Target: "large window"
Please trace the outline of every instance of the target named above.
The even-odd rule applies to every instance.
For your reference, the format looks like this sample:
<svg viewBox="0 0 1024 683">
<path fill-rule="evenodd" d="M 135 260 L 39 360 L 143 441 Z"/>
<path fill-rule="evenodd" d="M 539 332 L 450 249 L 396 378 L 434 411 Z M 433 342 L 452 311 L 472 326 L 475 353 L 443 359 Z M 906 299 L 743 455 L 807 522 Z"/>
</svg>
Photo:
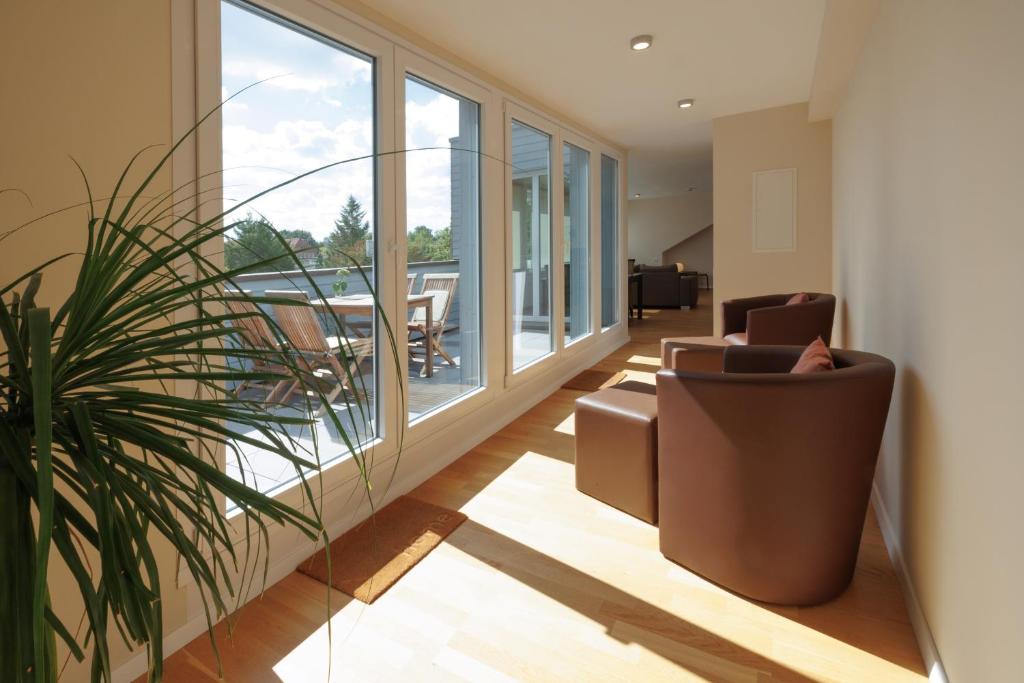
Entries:
<svg viewBox="0 0 1024 683">
<path fill-rule="evenodd" d="M 411 421 L 481 386 L 480 237 L 480 105 L 416 77 L 405 78 L 407 271 L 405 294 L 409 303 L 409 371 L 408 414 Z"/>
<path fill-rule="evenodd" d="M 618 204 L 619 198 L 618 161 L 603 154 L 601 160 L 601 304 L 601 326 L 608 327 L 619 322 L 619 255 Z"/>
<path fill-rule="evenodd" d="M 512 344 L 513 370 L 518 369 L 550 353 L 553 347 L 551 315 L 550 146 L 551 136 L 513 119 L 511 126 L 512 203 L 511 212 L 512 247 Z"/>
<path fill-rule="evenodd" d="M 440 59 L 406 49 L 386 30 L 322 9 L 318 0 L 219 0 L 195 6 L 195 74 L 183 56 L 174 60 L 175 69 L 189 68 L 174 80 L 183 100 L 194 95 L 199 111 L 225 104 L 196 136 L 196 171 L 200 188 L 199 215 L 213 218 L 222 206 L 208 193 L 221 184 L 231 224 L 224 241 L 225 264 L 240 271 L 236 286 L 253 294 L 308 298 L 313 307 L 261 303 L 287 336 L 311 347 L 270 345 L 286 354 L 285 371 L 316 382 L 305 395 L 290 373 L 284 385 L 229 385 L 244 400 L 264 402 L 284 416 L 303 418 L 291 432 L 298 455 L 339 464 L 323 475 L 330 490 L 353 477 L 357 463 L 345 463 L 352 451 L 368 449 L 385 463 L 404 445 L 423 444 L 484 406 L 502 411 L 508 388 L 564 370 L 563 358 L 596 352 L 601 329 L 620 322 L 618 185 L 622 180 L 614 153 L 516 102 L 494 84 L 464 79 Z M 297 475 L 292 466 L 249 442 L 228 449 L 225 466 L 230 475 L 290 501 Z M 282 235 L 301 261 L 303 274 L 276 240 Z M 235 344 L 259 344 L 265 341 L 239 331 Z M 286 17 L 264 7 L 287 6 Z M 333 410 L 324 408 L 320 388 Z"/>
<path fill-rule="evenodd" d="M 590 206 L 589 152 L 567 142 L 563 146 L 564 218 L 563 244 L 564 250 L 565 328 L 565 342 L 571 342 L 591 332 L 590 315 Z"/>
<path fill-rule="evenodd" d="M 365 159 L 322 171 L 256 199 L 231 217 L 238 223 L 225 240 L 225 259 L 228 267 L 254 266 L 238 280 L 240 286 L 256 295 L 279 291 L 321 302 L 339 316 L 317 315 L 309 308 L 287 307 L 272 312 L 281 324 L 286 309 L 309 317 L 287 322 L 307 329 L 308 349 L 295 349 L 317 370 L 331 374 L 325 349 L 335 350 L 348 339 L 354 355 L 350 359 L 353 380 L 328 388 L 334 406 L 349 434 L 364 442 L 377 432 L 375 316 L 356 301 L 375 280 L 376 176 L 374 159 Z M 347 47 L 245 5 L 224 2 L 221 14 L 222 87 L 224 97 L 247 89 L 223 107 L 223 178 L 226 207 L 320 166 L 375 152 L 374 59 Z M 266 491 L 296 479 L 291 464 L 246 444 L 227 456 L 226 471 Z M 314 429 L 295 434 L 297 448 L 313 454 L 315 440 L 322 459 L 343 456 L 347 451 L 333 426 L 318 418 Z M 274 227 L 285 236 L 323 293 L 348 299 L 321 299 L 305 278 L 285 270 L 292 267 L 286 259 L 266 262 L 280 248 L 269 228 Z M 300 415 L 311 409 L 304 397 L 274 393 L 275 410 Z M 243 399 L 270 400 L 271 386 L 240 387 Z"/>
</svg>

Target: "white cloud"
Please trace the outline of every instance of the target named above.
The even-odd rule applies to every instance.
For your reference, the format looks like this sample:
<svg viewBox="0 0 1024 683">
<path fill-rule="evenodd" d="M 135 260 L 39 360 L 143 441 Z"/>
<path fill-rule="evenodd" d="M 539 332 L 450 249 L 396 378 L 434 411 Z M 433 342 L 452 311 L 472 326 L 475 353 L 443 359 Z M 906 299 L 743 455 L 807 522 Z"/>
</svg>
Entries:
<svg viewBox="0 0 1024 683">
<path fill-rule="evenodd" d="M 228 59 L 223 62 L 222 69 L 224 75 L 245 80 L 247 84 L 265 81 L 265 85 L 286 90 L 319 93 L 333 88 L 344 87 L 369 82 L 371 73 L 371 68 L 369 63 L 347 55 L 336 55 L 324 66 L 304 63 L 299 66 L 300 72 L 286 64 L 249 59 Z"/>
<path fill-rule="evenodd" d="M 333 126 L 322 121 L 298 119 L 277 121 L 265 127 L 233 120 L 227 110 L 223 135 L 225 197 L 236 202 L 319 166 L 368 154 L 372 149 L 373 124 L 367 119 L 343 119 Z M 449 225 L 451 220 L 451 153 L 448 149 L 450 138 L 458 134 L 459 116 L 458 102 L 449 96 L 439 95 L 425 104 L 408 103 L 406 111 L 407 148 L 440 147 L 445 149 L 412 151 L 406 155 L 408 228 L 423 224 L 435 230 Z M 279 228 L 307 229 L 321 239 L 329 233 L 347 196 L 352 193 L 367 209 L 373 206 L 372 160 L 348 163 L 319 172 L 260 198 L 251 205 L 252 210 L 263 214 Z M 243 208 L 235 218 L 245 216 Z"/>
<path fill-rule="evenodd" d="M 424 104 L 409 101 L 406 105 L 406 149 L 410 151 L 406 154 L 407 192 L 407 218 L 409 229 L 421 224 L 436 229 L 450 225 L 451 218 L 450 153 L 450 139 L 459 134 L 459 102 L 452 97 L 438 93 L 436 97 Z M 424 151 L 424 147 L 441 147 L 446 149 Z"/>
<path fill-rule="evenodd" d="M 459 134 L 459 102 L 450 96 L 439 94 L 426 105 L 408 101 L 405 113 L 407 132 L 406 139 L 407 147 L 438 146 L 447 146 L 450 138 Z"/>
<path fill-rule="evenodd" d="M 242 125 L 226 125 L 223 132 L 225 195 L 229 205 L 303 173 L 328 164 L 368 154 L 372 148 L 372 129 L 369 121 L 345 120 L 332 128 L 319 121 L 278 121 L 269 131 L 261 132 Z M 349 194 L 355 195 L 367 208 L 373 205 L 372 160 L 344 164 L 318 172 L 272 192 L 254 202 L 250 208 L 263 214 L 279 228 L 307 229 L 320 239 L 329 233 L 341 207 Z"/>
</svg>

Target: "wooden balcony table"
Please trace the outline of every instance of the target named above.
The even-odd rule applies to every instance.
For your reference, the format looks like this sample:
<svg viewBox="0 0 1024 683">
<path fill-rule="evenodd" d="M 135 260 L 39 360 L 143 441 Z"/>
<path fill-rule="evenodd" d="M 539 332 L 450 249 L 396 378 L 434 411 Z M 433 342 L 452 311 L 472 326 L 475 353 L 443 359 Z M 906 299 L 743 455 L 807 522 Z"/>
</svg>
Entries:
<svg viewBox="0 0 1024 683">
<path fill-rule="evenodd" d="M 344 332 L 347 337 L 350 331 L 352 337 L 365 337 L 365 329 L 353 326 L 347 326 L 345 322 L 347 316 L 375 317 L 376 305 L 372 296 L 365 294 L 326 298 L 314 303 L 319 307 L 332 310 L 338 317 L 342 325 L 346 325 L 348 329 Z M 408 294 L 407 299 L 407 308 L 412 309 L 421 307 L 425 309 L 425 320 L 427 329 L 432 329 L 433 321 L 433 296 L 429 294 Z M 433 373 L 433 342 L 432 335 L 427 334 L 424 341 L 426 355 L 425 366 L 426 376 L 431 377 Z"/>
</svg>

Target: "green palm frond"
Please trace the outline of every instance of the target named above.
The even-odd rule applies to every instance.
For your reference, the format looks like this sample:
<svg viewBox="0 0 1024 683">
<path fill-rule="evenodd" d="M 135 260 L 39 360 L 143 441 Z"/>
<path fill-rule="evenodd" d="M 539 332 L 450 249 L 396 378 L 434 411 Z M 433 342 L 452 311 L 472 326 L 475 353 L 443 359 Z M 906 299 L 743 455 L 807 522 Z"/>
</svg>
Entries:
<svg viewBox="0 0 1024 683">
<path fill-rule="evenodd" d="M 259 580 L 259 560 L 272 524 L 292 526 L 310 539 L 326 542 L 313 475 L 321 468 L 314 414 L 320 409 L 358 465 L 365 487 L 371 471 L 357 433 L 328 405 L 322 386 L 304 371 L 285 334 L 264 307 L 310 304 L 295 300 L 245 294 L 235 281 L 242 271 L 225 268 L 206 256 L 234 227 L 224 213 L 206 221 L 182 214 L 174 190 L 146 198 L 145 194 L 182 139 L 128 192 L 125 187 L 138 155 L 127 166 L 107 200 L 95 200 L 86 182 L 87 244 L 83 253 L 56 257 L 0 288 L 0 531 L 0 681 L 53 681 L 61 668 L 54 651 L 57 638 L 81 661 L 90 649 L 93 680 L 111 680 L 108 628 L 115 628 L 128 645 L 147 647 L 151 681 L 162 677 L 161 583 L 153 543 L 160 537 L 173 546 L 198 587 L 210 627 L 237 606 Z M 221 451 L 243 463 L 243 447 L 259 447 L 294 467 L 302 502 L 292 507 L 228 475 L 216 460 Z M 62 622 L 49 607 L 47 567 L 51 547 L 69 569 L 85 606 L 84 634 Z M 281 412 L 236 395 L 230 388 L 240 382 L 274 382 L 287 379 L 301 381 L 302 411 Z M 49 266 L 66 257 L 81 260 L 72 294 L 55 310 L 37 307 L 34 300 Z M 241 343 L 240 323 L 244 317 L 261 317 L 274 334 L 277 348 L 253 348 Z M 278 236 L 304 287 L 325 296 L 285 240 Z M 378 304 L 386 358 L 401 361 L 394 333 Z M 352 398 L 343 393 L 348 411 L 367 422 L 372 417 L 358 390 Z M 339 351 L 348 386 L 360 388 L 364 378 L 350 369 L 351 347 Z M 224 505 L 236 508 L 242 533 L 225 520 Z M 310 432 L 314 446 L 303 445 L 294 434 L 297 429 Z M 232 301 L 245 302 L 250 313 L 230 313 Z M 371 281 L 353 259 L 353 265 L 373 293 Z M 263 580 L 267 573 L 267 552 L 262 553 Z"/>
</svg>

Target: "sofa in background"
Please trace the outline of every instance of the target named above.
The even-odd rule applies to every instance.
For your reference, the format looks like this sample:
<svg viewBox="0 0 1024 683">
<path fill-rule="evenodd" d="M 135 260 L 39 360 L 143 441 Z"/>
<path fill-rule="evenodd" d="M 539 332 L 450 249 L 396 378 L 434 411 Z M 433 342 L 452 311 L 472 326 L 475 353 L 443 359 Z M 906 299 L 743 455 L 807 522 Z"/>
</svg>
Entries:
<svg viewBox="0 0 1024 683">
<path fill-rule="evenodd" d="M 662 266 L 653 266 L 643 265 L 637 266 L 635 272 L 640 273 L 643 279 L 643 306 L 655 308 L 660 307 L 696 307 L 698 300 L 698 278 L 694 275 L 680 273 L 675 264 Z"/>
</svg>

